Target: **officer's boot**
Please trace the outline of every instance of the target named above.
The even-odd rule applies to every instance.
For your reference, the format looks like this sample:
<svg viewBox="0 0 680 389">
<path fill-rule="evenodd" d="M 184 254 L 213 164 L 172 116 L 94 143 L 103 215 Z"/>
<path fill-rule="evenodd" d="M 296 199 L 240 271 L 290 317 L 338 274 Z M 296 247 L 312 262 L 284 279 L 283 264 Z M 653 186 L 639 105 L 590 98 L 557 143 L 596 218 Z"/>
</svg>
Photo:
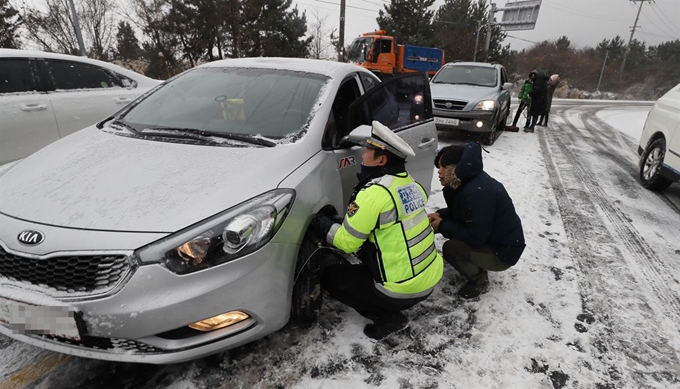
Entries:
<svg viewBox="0 0 680 389">
<path fill-rule="evenodd" d="M 380 340 L 393 333 L 400 332 L 408 328 L 408 319 L 401 311 L 395 311 L 386 314 L 373 316 L 370 317 L 374 324 L 369 324 L 365 326 L 364 331 L 365 335 L 373 339 Z"/>
</svg>

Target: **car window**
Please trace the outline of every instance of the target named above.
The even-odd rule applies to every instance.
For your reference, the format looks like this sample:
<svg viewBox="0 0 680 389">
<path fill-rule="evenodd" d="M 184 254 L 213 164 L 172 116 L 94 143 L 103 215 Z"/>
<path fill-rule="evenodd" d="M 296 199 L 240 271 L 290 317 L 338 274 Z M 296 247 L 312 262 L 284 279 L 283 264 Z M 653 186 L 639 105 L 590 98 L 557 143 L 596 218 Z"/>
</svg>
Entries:
<svg viewBox="0 0 680 389">
<path fill-rule="evenodd" d="M 123 83 L 119 80 L 112 76 L 112 74 L 105 69 L 92 65 L 80 63 L 72 61 L 52 60 L 47 60 L 47 69 L 53 81 L 55 89 L 60 90 L 87 89 L 96 89 L 118 87 L 123 87 Z"/>
<path fill-rule="evenodd" d="M 507 82 L 508 82 L 507 76 L 506 72 L 504 68 L 501 68 L 501 86 Z"/>
<path fill-rule="evenodd" d="M 406 76 L 401 76 L 382 83 L 355 107 L 352 127 L 364 124 L 370 125 L 373 120 L 377 120 L 391 129 L 396 130 L 424 120 L 432 118 L 432 103 L 427 86 L 428 80 L 426 74 L 413 74 Z"/>
<path fill-rule="evenodd" d="M 340 87 L 333 103 L 322 141 L 322 147 L 325 149 L 337 148 L 343 136 L 348 135 L 350 131 L 348 117 L 350 104 L 354 102 L 359 97 L 360 93 L 355 77 L 352 77 L 345 80 Z"/>
<path fill-rule="evenodd" d="M 360 74 L 360 78 L 364 87 L 364 90 L 367 91 L 374 87 L 375 86 L 379 83 L 379 81 L 365 73 L 358 73 Z"/>
<path fill-rule="evenodd" d="M 367 59 L 369 50 L 371 49 L 373 42 L 373 38 L 364 38 L 360 39 L 356 39 L 352 44 L 349 50 L 347 58 L 349 62 L 365 62 Z"/>
<path fill-rule="evenodd" d="M 305 129 L 322 87 L 329 81 L 328 77 L 314 73 L 252 68 L 212 68 L 196 68 L 166 83 L 123 115 L 122 119 L 130 125 L 139 130 L 155 127 L 189 129 L 249 135 L 260 135 L 271 138 L 281 138 L 299 133 Z"/>
<path fill-rule="evenodd" d="M 433 83 L 459 84 L 481 86 L 495 87 L 497 84 L 497 72 L 495 68 L 470 65 L 471 66 L 462 66 L 450 66 L 442 68 L 435 76 L 432 80 Z"/>
<path fill-rule="evenodd" d="M 0 93 L 7 93 L 30 92 L 36 90 L 35 82 L 33 77 L 29 60 L 21 58 L 16 59 L 0 59 Z"/>
</svg>

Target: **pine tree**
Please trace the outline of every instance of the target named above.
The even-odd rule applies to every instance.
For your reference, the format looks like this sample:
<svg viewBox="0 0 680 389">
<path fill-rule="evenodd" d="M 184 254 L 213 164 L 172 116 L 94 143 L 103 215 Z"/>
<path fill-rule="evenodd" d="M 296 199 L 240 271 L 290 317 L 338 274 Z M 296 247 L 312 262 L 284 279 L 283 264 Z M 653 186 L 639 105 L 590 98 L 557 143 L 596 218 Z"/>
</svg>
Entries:
<svg viewBox="0 0 680 389">
<path fill-rule="evenodd" d="M 0 48 L 20 48 L 21 45 L 18 32 L 18 28 L 21 23 L 21 19 L 18 16 L 18 11 L 9 4 L 9 0 L 0 0 Z"/>
<path fill-rule="evenodd" d="M 142 51 L 137 38 L 131 25 L 126 21 L 119 22 L 116 37 L 117 42 L 115 52 L 116 58 L 126 60 L 130 60 L 140 58 Z"/>
<path fill-rule="evenodd" d="M 247 56 L 272 56 L 295 57 L 308 57 L 312 37 L 304 38 L 307 31 L 306 16 L 304 11 L 301 16 L 296 6 L 289 11 L 293 0 L 243 0 L 243 5 L 245 12 L 247 30 L 246 39 L 250 46 L 247 50 Z"/>
<path fill-rule="evenodd" d="M 397 41 L 406 44 L 421 46 L 432 46 L 434 43 L 434 30 L 433 21 L 434 11 L 430 9 L 436 0 L 391 0 L 390 4 L 384 6 L 384 10 L 380 9 L 378 18 L 376 19 L 380 29 L 387 31 L 389 35 L 396 37 Z"/>
</svg>

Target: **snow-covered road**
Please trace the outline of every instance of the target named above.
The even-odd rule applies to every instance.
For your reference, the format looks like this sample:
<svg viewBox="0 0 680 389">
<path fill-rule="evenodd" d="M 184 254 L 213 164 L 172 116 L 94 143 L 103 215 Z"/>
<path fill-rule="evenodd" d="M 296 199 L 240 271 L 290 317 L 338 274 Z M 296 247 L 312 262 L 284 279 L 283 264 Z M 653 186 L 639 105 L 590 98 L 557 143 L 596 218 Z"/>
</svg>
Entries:
<svg viewBox="0 0 680 389">
<path fill-rule="evenodd" d="M 520 262 L 509 271 L 492 274 L 490 292 L 473 301 L 462 300 L 455 295 L 464 280 L 447 264 L 444 278 L 429 299 L 406 312 L 411 320 L 411 333 L 392 336 L 381 342 L 373 342 L 361 333 L 366 320 L 341 304 L 326 298 L 319 323 L 307 329 L 290 326 L 264 339 L 222 354 L 189 363 L 166 366 L 120 364 L 62 356 L 0 337 L 0 389 L 39 388 L 327 388 L 632 388 L 680 388 L 680 197 L 680 185 L 674 185 L 661 195 L 642 188 L 637 179 L 637 139 L 650 106 L 554 105 L 549 128 L 537 127 L 536 133 L 504 133 L 484 154 L 485 170 L 506 186 L 523 221 L 528 246 Z M 436 174 L 428 208 L 434 210 L 445 206 Z M 440 148 L 452 140 L 441 138 Z M 438 248 L 444 241 L 438 236 Z"/>
</svg>

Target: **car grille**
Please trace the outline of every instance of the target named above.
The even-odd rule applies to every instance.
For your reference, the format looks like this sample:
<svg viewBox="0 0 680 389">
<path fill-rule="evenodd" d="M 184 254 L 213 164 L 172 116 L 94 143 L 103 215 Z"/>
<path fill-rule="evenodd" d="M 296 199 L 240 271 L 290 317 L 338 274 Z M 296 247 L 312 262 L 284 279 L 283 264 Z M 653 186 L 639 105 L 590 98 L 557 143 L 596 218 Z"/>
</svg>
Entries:
<svg viewBox="0 0 680 389">
<path fill-rule="evenodd" d="M 98 350 L 116 352 L 123 352 L 135 354 L 147 354 L 162 353 L 162 350 L 150 345 L 132 340 L 114 338 L 82 337 L 81 340 L 74 340 L 48 335 L 35 335 L 34 338 L 40 339 L 54 343 L 58 343 L 72 346 L 77 348 L 93 350 Z"/>
<path fill-rule="evenodd" d="M 114 287 L 120 279 L 130 271 L 130 264 L 125 255 L 110 255 L 88 256 L 84 255 L 64 256 L 59 256 L 47 259 L 34 259 L 8 253 L 0 246 L 0 276 L 14 280 L 25 282 L 49 288 L 62 293 L 102 292 Z"/>
<path fill-rule="evenodd" d="M 435 108 L 448 110 L 459 111 L 463 109 L 467 105 L 467 101 L 451 100 L 445 100 L 435 99 L 433 100 Z"/>
</svg>

